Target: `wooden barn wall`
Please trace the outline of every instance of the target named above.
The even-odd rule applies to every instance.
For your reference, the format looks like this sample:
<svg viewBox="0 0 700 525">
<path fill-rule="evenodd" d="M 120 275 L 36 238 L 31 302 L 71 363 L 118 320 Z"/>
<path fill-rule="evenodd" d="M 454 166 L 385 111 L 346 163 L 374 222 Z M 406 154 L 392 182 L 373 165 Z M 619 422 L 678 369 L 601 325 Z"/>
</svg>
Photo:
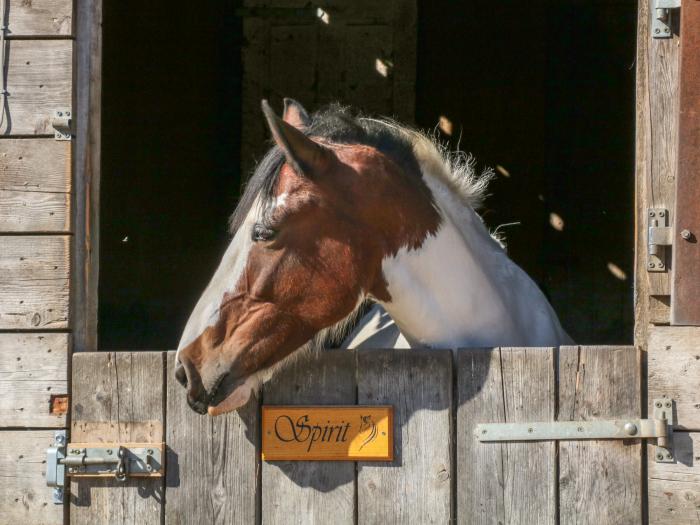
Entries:
<svg viewBox="0 0 700 525">
<path fill-rule="evenodd" d="M 0 443 L 0 522 L 58 524 L 63 522 L 64 507 L 52 503 L 52 490 L 46 486 L 44 476 L 45 450 L 52 443 L 55 430 L 65 428 L 68 387 L 68 368 L 71 345 L 70 284 L 72 235 L 74 231 L 72 169 L 73 141 L 54 141 L 51 120 L 55 110 L 71 108 L 73 103 L 73 2 L 69 0 L 8 0 L 5 17 L 8 29 L 5 47 L 5 87 L 8 93 L 0 126 Z"/>
<path fill-rule="evenodd" d="M 639 440 L 511 443 L 478 443 L 473 428 L 479 422 L 567 421 L 637 417 L 641 407 L 638 352 L 632 347 L 562 347 L 403 351 L 399 350 L 333 351 L 300 360 L 281 371 L 245 409 L 215 418 L 198 415 L 187 406 L 185 390 L 173 378 L 174 352 L 107 352 L 73 355 L 73 438 L 85 440 L 101 437 L 126 440 L 165 439 L 168 453 L 166 479 L 118 481 L 85 479 L 71 481 L 71 524 L 110 522 L 148 524 L 226 523 L 371 524 L 395 523 L 532 524 L 640 524 L 642 519 L 642 446 Z M 299 404 L 320 403 L 333 405 L 384 404 L 394 405 L 394 460 L 390 462 L 260 462 L 260 404 Z"/>
<path fill-rule="evenodd" d="M 671 39 L 651 39 L 651 20 L 654 15 L 653 1 L 641 0 L 639 4 L 636 81 L 636 192 L 635 323 L 635 343 L 641 350 L 647 370 L 647 412 L 651 413 L 653 399 L 664 396 L 672 397 L 676 402 L 677 425 L 674 440 L 676 462 L 672 464 L 658 464 L 650 457 L 648 464 L 648 515 L 650 524 L 674 524 L 697 523 L 700 506 L 700 353 L 700 328 L 689 326 L 671 326 L 672 275 L 675 270 L 671 250 L 666 248 L 666 272 L 648 272 L 647 229 L 650 221 L 649 208 L 666 209 L 670 226 L 675 223 L 677 180 L 679 176 L 679 122 L 680 51 L 684 35 L 680 30 L 679 13 L 675 12 Z M 681 17 L 693 8 L 697 17 L 697 8 L 694 4 L 681 9 Z M 673 243 L 684 242 L 676 230 Z M 697 269 L 689 268 L 690 273 L 683 278 L 689 278 Z M 692 29 L 699 31 L 696 23 Z"/>
</svg>

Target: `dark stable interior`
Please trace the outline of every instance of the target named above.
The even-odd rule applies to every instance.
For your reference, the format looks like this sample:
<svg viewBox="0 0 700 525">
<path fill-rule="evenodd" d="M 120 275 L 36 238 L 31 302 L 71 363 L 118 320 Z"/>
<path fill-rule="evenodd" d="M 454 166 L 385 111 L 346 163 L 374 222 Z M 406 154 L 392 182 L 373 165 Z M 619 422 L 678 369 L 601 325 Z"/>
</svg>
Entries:
<svg viewBox="0 0 700 525">
<path fill-rule="evenodd" d="M 453 124 L 451 143 L 474 155 L 479 165 L 498 168 L 483 214 L 490 229 L 502 225 L 510 256 L 535 279 L 552 303 L 566 329 L 579 344 L 631 343 L 633 322 L 634 79 L 635 75 L 636 7 L 634 0 L 589 2 L 565 1 L 466 3 L 444 0 L 418 2 L 416 125 L 432 130 L 443 116 Z M 229 240 L 226 222 L 236 203 L 245 174 L 240 174 L 242 44 L 242 21 L 231 2 L 141 2 L 107 0 L 104 5 L 104 32 L 100 222 L 99 349 L 174 349 L 190 311 L 212 275 Z"/>
</svg>

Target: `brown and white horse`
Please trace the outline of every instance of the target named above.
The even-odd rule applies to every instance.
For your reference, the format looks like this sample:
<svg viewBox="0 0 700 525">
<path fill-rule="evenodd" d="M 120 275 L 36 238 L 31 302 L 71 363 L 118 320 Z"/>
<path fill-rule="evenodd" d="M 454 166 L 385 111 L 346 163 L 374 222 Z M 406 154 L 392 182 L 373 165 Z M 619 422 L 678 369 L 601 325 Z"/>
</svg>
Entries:
<svg viewBox="0 0 700 525">
<path fill-rule="evenodd" d="M 415 347 L 552 346 L 570 342 L 547 300 L 533 281 L 508 258 L 501 245 L 494 240 L 475 211 L 483 195 L 488 177 L 477 178 L 466 155 L 450 154 L 425 135 L 388 120 L 355 117 L 346 109 L 334 105 L 311 116 L 296 102 L 286 98 L 283 119 L 278 118 L 264 100 L 262 106 L 275 144 L 258 166 L 231 220 L 232 240 L 218 268 L 187 323 L 178 349 L 176 377 L 187 389 L 188 402 L 197 412 L 219 415 L 244 405 L 259 385 L 281 363 L 302 348 L 321 347 L 341 337 L 369 300 L 383 307 L 404 337 L 391 336 L 390 342 Z M 373 343 L 362 323 L 349 346 Z M 394 325 L 382 311 L 375 311 L 367 325 Z M 381 337 L 374 346 L 387 346 L 386 337 Z"/>
</svg>

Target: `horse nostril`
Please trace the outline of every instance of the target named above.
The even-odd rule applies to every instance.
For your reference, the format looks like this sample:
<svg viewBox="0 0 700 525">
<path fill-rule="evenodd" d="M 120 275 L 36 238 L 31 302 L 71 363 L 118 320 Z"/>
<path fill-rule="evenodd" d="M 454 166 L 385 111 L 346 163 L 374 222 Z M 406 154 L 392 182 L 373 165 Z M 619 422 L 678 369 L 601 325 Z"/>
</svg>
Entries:
<svg viewBox="0 0 700 525">
<path fill-rule="evenodd" d="M 185 368 L 181 363 L 176 364 L 175 376 L 176 380 L 184 387 L 187 387 L 188 382 L 186 373 Z"/>
</svg>

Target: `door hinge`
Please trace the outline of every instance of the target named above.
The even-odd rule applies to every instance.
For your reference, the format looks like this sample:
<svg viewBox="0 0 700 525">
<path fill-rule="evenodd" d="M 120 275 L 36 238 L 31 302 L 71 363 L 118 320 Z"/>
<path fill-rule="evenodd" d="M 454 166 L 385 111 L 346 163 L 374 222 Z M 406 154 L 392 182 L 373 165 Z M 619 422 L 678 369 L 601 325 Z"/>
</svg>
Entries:
<svg viewBox="0 0 700 525">
<path fill-rule="evenodd" d="M 47 485 L 54 488 L 54 503 L 63 503 L 63 491 L 66 476 L 78 478 L 93 477 L 113 477 L 120 481 L 124 481 L 130 477 L 162 477 L 164 473 L 164 443 L 66 443 L 65 431 L 58 431 L 55 437 L 54 444 L 47 449 L 46 475 Z"/>
<path fill-rule="evenodd" d="M 668 210 L 660 208 L 650 208 L 647 215 L 648 223 L 648 231 L 647 270 L 650 272 L 663 272 L 667 271 L 667 256 L 670 251 L 673 238 L 672 229 L 669 225 L 669 214 Z"/>
<path fill-rule="evenodd" d="M 662 463 L 671 463 L 675 461 L 672 453 L 673 399 L 654 399 L 653 419 L 633 419 L 545 422 L 519 423 L 498 423 L 478 424 L 474 432 L 480 442 L 575 440 L 598 439 L 656 439 L 655 460 Z"/>
<path fill-rule="evenodd" d="M 673 33 L 672 31 L 673 15 L 672 9 L 679 9 L 681 6 L 681 0 L 654 0 L 654 7 L 652 15 L 652 25 L 651 30 L 652 38 L 660 39 L 661 38 L 671 38 Z"/>
<path fill-rule="evenodd" d="M 60 141 L 70 141 L 73 135 L 72 128 L 72 114 L 70 109 L 56 109 L 54 113 L 51 124 L 54 129 L 54 139 Z"/>
</svg>

